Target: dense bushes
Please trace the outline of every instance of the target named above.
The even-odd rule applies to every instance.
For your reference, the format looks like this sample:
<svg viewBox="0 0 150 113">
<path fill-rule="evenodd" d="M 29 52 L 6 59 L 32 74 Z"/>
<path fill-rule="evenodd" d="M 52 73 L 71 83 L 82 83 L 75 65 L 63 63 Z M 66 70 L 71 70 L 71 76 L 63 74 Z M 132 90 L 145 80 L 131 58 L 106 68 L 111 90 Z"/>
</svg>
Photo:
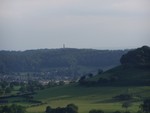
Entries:
<svg viewBox="0 0 150 113">
<path fill-rule="evenodd" d="M 150 99 L 145 99 L 147 100 L 144 100 L 140 107 L 143 112 L 146 113 L 150 113 Z"/>
<path fill-rule="evenodd" d="M 94 110 L 90 110 L 89 113 L 104 113 L 104 111 L 102 110 L 98 110 L 92 109 Z"/>
<path fill-rule="evenodd" d="M 6 106 L 0 106 L 0 113 L 26 113 L 25 107 L 21 107 L 23 106 L 12 104 L 14 105 L 9 106 L 5 105 Z"/>
<path fill-rule="evenodd" d="M 65 107 L 60 108 L 62 107 L 54 108 L 52 108 L 49 106 L 46 107 L 46 109 L 45 113 L 78 113 L 78 107 L 76 105 L 72 104 L 69 104 Z"/>
<path fill-rule="evenodd" d="M 116 85 L 115 81 L 116 83 L 118 80 L 118 78 L 114 76 L 113 78 L 113 76 L 105 78 L 104 77 L 100 77 L 98 80 L 94 81 L 87 80 L 85 76 L 82 76 L 79 81 L 79 84 L 85 86 L 103 86 Z M 114 85 L 114 83 L 115 83 L 115 84 Z"/>
<path fill-rule="evenodd" d="M 118 95 L 114 97 L 113 98 L 120 101 L 129 100 L 133 99 L 133 96 L 130 94 L 121 94 L 119 95 Z"/>
</svg>

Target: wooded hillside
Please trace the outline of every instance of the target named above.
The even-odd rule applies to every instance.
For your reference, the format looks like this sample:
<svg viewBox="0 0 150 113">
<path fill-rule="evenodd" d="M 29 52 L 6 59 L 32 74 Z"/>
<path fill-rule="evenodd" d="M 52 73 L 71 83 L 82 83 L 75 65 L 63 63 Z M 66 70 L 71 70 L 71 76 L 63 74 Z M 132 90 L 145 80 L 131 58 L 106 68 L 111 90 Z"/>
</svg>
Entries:
<svg viewBox="0 0 150 113">
<path fill-rule="evenodd" d="M 98 69 L 107 69 L 115 66 L 120 64 L 119 59 L 120 61 L 121 56 L 127 52 L 127 50 L 104 50 L 84 49 L 75 49 L 67 48 L 65 49 L 41 49 L 37 50 L 17 51 L 0 51 L 0 73 L 13 72 L 48 72 L 54 70 L 59 72 L 63 74 L 63 71 L 71 75 L 72 73 L 76 74 L 80 74 L 88 72 L 88 71 L 91 72 Z"/>
</svg>

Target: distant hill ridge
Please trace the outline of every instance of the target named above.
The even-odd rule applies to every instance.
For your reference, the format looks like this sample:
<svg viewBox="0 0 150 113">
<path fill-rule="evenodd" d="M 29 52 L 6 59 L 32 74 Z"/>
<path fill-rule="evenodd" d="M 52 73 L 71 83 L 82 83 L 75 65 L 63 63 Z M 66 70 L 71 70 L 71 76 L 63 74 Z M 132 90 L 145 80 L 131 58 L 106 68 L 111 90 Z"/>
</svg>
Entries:
<svg viewBox="0 0 150 113">
<path fill-rule="evenodd" d="M 149 86 L 150 84 L 150 47 L 146 46 L 143 46 L 143 47 L 132 50 L 122 56 L 120 60 L 121 64 L 121 65 L 106 71 L 106 72 L 98 74 L 96 76 L 86 79 L 82 77 L 82 79 L 78 82 L 82 85 L 91 86 L 118 86 L 125 85 L 123 86 L 132 85 L 144 85 Z"/>
<path fill-rule="evenodd" d="M 61 72 L 62 75 L 64 70 L 66 70 L 65 74 L 72 75 L 80 75 L 87 72 L 91 72 L 100 68 L 103 69 L 108 69 L 108 68 L 116 66 L 120 64 L 119 60 L 123 54 L 127 53 L 128 50 L 101 50 L 89 49 L 85 49 L 63 48 L 61 49 L 41 49 L 37 50 L 17 51 L 0 51 L 0 73 L 13 72 L 38 72 L 42 71 L 43 72 L 56 71 Z"/>
</svg>

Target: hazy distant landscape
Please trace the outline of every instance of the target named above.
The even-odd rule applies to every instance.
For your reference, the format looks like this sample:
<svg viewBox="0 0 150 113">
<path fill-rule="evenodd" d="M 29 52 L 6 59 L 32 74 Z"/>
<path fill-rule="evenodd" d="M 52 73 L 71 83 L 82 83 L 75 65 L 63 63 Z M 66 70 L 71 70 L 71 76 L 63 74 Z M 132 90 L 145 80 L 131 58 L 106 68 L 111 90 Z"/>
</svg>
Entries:
<svg viewBox="0 0 150 113">
<path fill-rule="evenodd" d="M 125 51 L 91 50 L 66 49 L 50 50 L 35 50 L 20 52 L 0 51 L 1 63 L 1 67 L 9 67 L 4 70 L 0 70 L 0 96 L 1 112 L 7 111 L 6 108 L 11 110 L 5 113 L 15 113 L 14 108 L 22 113 L 64 113 L 88 113 L 101 113 L 105 112 L 107 113 L 114 112 L 112 113 L 128 112 L 135 113 L 137 112 L 150 113 L 144 110 L 149 109 L 150 87 L 150 47 L 146 46 L 137 49 Z M 35 56 L 37 57 L 27 57 L 30 63 L 41 60 L 34 65 L 28 65 L 22 64 L 20 68 L 13 68 L 15 65 L 19 65 L 19 61 L 22 61 L 28 55 Z M 78 70 L 82 63 L 83 62 L 87 63 L 81 67 L 81 71 L 82 70 L 83 66 L 87 66 L 85 72 L 80 71 L 80 74 L 76 72 L 76 77 L 74 72 Z M 47 56 L 47 62 L 51 62 L 51 54 L 53 57 L 53 63 L 45 64 L 40 63 L 43 61 L 44 62 Z M 63 71 L 66 67 L 72 71 L 68 74 L 66 70 L 64 73 L 60 72 L 60 67 Z M 103 67 L 98 69 L 96 73 L 89 72 L 90 68 L 94 69 L 94 67 L 96 71 L 96 67 Z M 53 73 L 52 68 L 63 74 Z M 107 70 L 101 70 L 106 66 L 111 68 Z M 9 66 L 9 64 L 13 64 L 12 70 Z M 59 56 L 59 61 L 55 56 Z M 110 58 L 101 56 L 107 56 L 107 54 Z M 7 64 L 4 64 L 4 61 L 7 61 Z M 37 66 L 38 64 L 39 68 L 33 68 Z M 109 59 L 109 63 L 105 62 Z M 37 69 L 35 70 L 27 70 L 29 69 Z M 146 108 L 139 106 L 147 106 Z M 15 64 L 10 62 L 14 62 L 15 59 Z M 94 60 L 90 60 L 93 58 L 94 56 Z M 44 65 L 46 69 L 43 69 Z M 26 69 L 24 70 L 18 70 L 20 69 Z M 87 70 L 87 74 L 84 74 Z M 9 104 L 13 104 L 8 107 Z M 65 58 L 65 60 L 60 58 Z M 22 67 L 25 65 L 27 67 Z M 103 63 L 100 61 L 103 60 Z M 82 60 L 79 58 L 83 58 Z M 60 61 L 64 61 L 63 63 Z M 66 63 L 70 63 L 69 65 Z"/>
<path fill-rule="evenodd" d="M 129 50 L 104 50 L 84 49 L 79 49 L 63 48 L 61 49 L 44 49 L 38 50 L 18 51 L 0 51 L 0 70 L 1 74 L 13 75 L 18 74 L 22 75 L 23 73 L 27 73 L 30 75 L 38 75 L 47 77 L 56 78 L 57 76 L 57 79 L 61 78 L 62 80 L 66 77 L 70 79 L 76 78 L 76 79 L 83 75 L 85 75 L 91 73 L 96 73 L 99 69 L 103 70 L 107 70 L 120 64 L 120 60 L 121 56 L 127 52 Z"/>
<path fill-rule="evenodd" d="M 0 113 L 150 113 L 150 0 L 0 0 Z"/>
</svg>

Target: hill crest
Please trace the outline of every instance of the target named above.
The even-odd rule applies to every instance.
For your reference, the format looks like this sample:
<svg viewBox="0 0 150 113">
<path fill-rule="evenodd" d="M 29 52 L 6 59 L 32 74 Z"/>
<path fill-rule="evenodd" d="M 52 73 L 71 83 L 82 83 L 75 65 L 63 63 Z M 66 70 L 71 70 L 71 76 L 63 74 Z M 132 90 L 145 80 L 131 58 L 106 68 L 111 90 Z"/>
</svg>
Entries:
<svg viewBox="0 0 150 113">
<path fill-rule="evenodd" d="M 113 67 L 119 65 L 119 60 L 122 55 L 128 51 L 129 50 L 103 50 L 85 49 L 65 48 L 66 49 L 60 48 L 62 49 L 41 49 L 37 50 L 17 51 L 0 51 L 0 73 L 17 72 L 50 72 L 52 76 L 53 75 L 68 76 L 80 76 L 86 73 L 94 72 L 98 70 L 100 68 L 105 70 L 111 67 Z"/>
<path fill-rule="evenodd" d="M 150 85 L 150 48 L 147 46 L 143 46 L 143 47 L 130 51 L 122 56 L 121 59 L 121 65 L 106 71 L 106 72 L 98 74 L 96 76 L 86 79 L 80 81 L 78 82 L 82 85 L 91 86 L 122 86 L 120 85 L 126 86 L 131 85 L 135 86 L 139 85 Z"/>
</svg>

